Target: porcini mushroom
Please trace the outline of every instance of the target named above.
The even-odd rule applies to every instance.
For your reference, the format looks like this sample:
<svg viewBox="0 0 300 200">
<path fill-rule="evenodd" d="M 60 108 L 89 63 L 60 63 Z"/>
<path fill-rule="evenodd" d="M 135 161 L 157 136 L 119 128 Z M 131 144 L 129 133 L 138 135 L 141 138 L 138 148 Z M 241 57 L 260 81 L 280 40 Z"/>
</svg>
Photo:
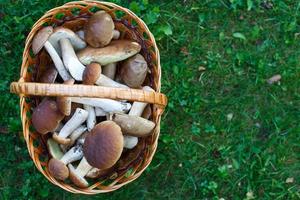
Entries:
<svg viewBox="0 0 300 200">
<path fill-rule="evenodd" d="M 71 133 L 69 137 L 70 141 L 70 143 L 65 145 L 61 144 L 60 147 L 63 151 L 65 151 L 70 147 L 75 144 L 76 140 L 84 133 L 87 131 L 87 127 L 84 125 L 82 125 L 80 126 Z"/>
<path fill-rule="evenodd" d="M 73 116 L 72 117 L 64 126 L 60 131 L 58 135 L 55 131 L 55 133 L 53 133 L 53 139 L 59 143 L 62 144 L 68 144 L 71 142 L 70 138 L 67 138 L 68 136 L 86 120 L 88 116 L 88 112 L 86 110 L 79 108 L 77 108 Z"/>
<path fill-rule="evenodd" d="M 91 17 L 88 21 L 85 26 L 85 39 L 89 45 L 96 48 L 101 47 L 103 47 L 109 44 L 113 37 L 118 38 L 120 34 L 118 31 L 114 31 L 115 26 L 113 20 L 109 14 L 104 11 L 99 11 L 92 15 Z"/>
<path fill-rule="evenodd" d="M 93 85 L 93 84 L 110 87 L 127 88 L 129 87 L 127 86 L 119 83 L 109 78 L 102 74 L 101 73 L 101 66 L 97 63 L 92 63 L 88 65 L 87 65 L 82 75 L 83 84 L 89 85 Z"/>
<path fill-rule="evenodd" d="M 103 109 L 99 107 L 95 107 L 95 113 L 97 117 L 101 116 L 102 117 L 106 116 L 107 114 Z"/>
<path fill-rule="evenodd" d="M 107 169 L 113 166 L 117 161 L 120 157 L 123 149 L 123 145 L 124 141 L 121 129 L 115 122 L 111 121 L 105 121 L 96 125 L 86 137 L 84 143 L 83 148 L 84 156 L 90 165 L 99 169 Z"/>
<path fill-rule="evenodd" d="M 114 80 L 117 69 L 117 63 L 111 63 L 102 67 L 102 74 L 113 80 Z"/>
<path fill-rule="evenodd" d="M 80 162 L 76 169 L 74 168 L 72 164 L 69 164 L 68 166 L 70 174 L 70 178 L 73 183 L 77 186 L 81 188 L 85 188 L 88 187 L 89 184 L 88 183 L 84 177 L 93 167 L 88 163 L 85 157 L 83 157 Z"/>
<path fill-rule="evenodd" d="M 35 129 L 41 134 L 46 134 L 46 133 L 54 131 L 58 126 L 61 120 L 62 120 L 64 116 L 59 110 L 57 105 L 55 101 L 49 99 L 45 99 L 33 110 L 32 119 L 32 123 Z"/>
<path fill-rule="evenodd" d="M 101 65 L 105 65 L 116 62 L 124 60 L 134 55 L 140 51 L 141 50 L 141 46 L 136 42 L 131 41 L 127 40 L 115 40 L 110 43 L 110 45 L 102 48 L 96 48 L 88 47 L 82 50 L 77 53 L 78 59 L 85 65 L 87 65 L 93 62 L 97 62 Z"/>
<path fill-rule="evenodd" d="M 148 69 L 148 67 L 147 63 L 144 58 L 141 54 L 138 54 L 130 58 L 125 61 L 124 62 L 121 68 L 120 72 L 122 79 L 126 85 L 127 85 L 132 88 L 140 88 L 143 83 L 146 77 Z"/>
<path fill-rule="evenodd" d="M 72 147 L 61 159 L 51 158 L 51 159 L 48 164 L 48 169 L 50 174 L 57 179 L 61 180 L 65 180 L 69 175 L 69 171 L 67 166 L 66 165 L 72 162 L 79 160 L 83 157 L 82 146 L 74 146 L 76 147 Z"/>
<path fill-rule="evenodd" d="M 60 42 L 61 39 L 68 39 L 70 42 L 75 51 L 83 49 L 87 46 L 85 41 L 83 40 L 79 37 L 71 30 L 67 28 L 62 27 L 58 27 L 53 30 L 53 35 L 52 33 L 48 40 L 52 45 L 59 55 L 62 55 L 62 53 L 59 42 Z"/>
<path fill-rule="evenodd" d="M 48 40 L 52 33 L 53 33 L 53 29 L 51 26 L 47 26 L 40 30 L 33 39 L 32 44 L 32 48 L 33 52 L 35 55 L 39 53 L 39 52 L 44 46 L 47 51 L 52 59 L 55 66 L 59 74 L 62 78 L 64 80 L 68 80 L 72 77 L 70 75 L 65 68 L 63 63 L 61 59 L 55 49 L 52 45 Z"/>
<path fill-rule="evenodd" d="M 124 135 L 124 148 L 130 149 L 134 148 L 137 144 L 138 142 L 138 138 L 134 136 Z"/>
<path fill-rule="evenodd" d="M 145 119 L 141 117 L 128 115 L 127 114 L 119 113 L 110 113 L 108 118 L 113 121 L 117 123 L 121 128 L 124 134 L 127 134 L 132 136 L 141 137 L 145 137 L 151 134 L 155 126 L 155 123 L 151 121 Z"/>
<path fill-rule="evenodd" d="M 87 112 L 88 110 L 87 125 L 87 130 L 90 131 L 93 129 L 96 124 L 96 115 L 94 107 L 89 105 L 83 105 L 84 108 Z"/>
</svg>

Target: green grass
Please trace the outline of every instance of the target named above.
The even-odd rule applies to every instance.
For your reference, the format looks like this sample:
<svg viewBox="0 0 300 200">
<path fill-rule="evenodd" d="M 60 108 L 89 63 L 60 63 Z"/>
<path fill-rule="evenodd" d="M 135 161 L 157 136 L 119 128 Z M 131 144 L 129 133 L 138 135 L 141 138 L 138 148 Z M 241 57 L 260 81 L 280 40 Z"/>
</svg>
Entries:
<svg viewBox="0 0 300 200">
<path fill-rule="evenodd" d="M 167 4 L 160 1 L 114 1 L 125 7 L 129 7 L 145 20 L 156 37 L 161 52 L 162 72 L 162 90 L 169 98 L 169 105 L 163 117 L 158 149 L 152 163 L 139 179 L 115 192 L 96 196 L 86 196 L 70 194 L 49 183 L 36 169 L 27 152 L 26 145 L 23 139 L 19 114 L 18 97 L 9 93 L 9 83 L 18 79 L 24 43 L 32 25 L 45 11 L 67 1 L 7 0 L 0 2 L 0 51 L 1 55 L 0 62 L 0 109 L 2 113 L 0 117 L 0 199 L 184 199 L 251 199 L 251 195 L 256 199 L 300 199 L 300 128 L 299 124 L 300 114 L 300 2 L 292 0 L 255 1 L 251 0 L 217 0 L 173 1 Z M 281 74 L 282 82 L 271 85 L 267 84 L 266 80 L 276 74 Z M 293 183 L 286 183 L 287 178 L 293 178 Z M 203 66 L 206 70 L 202 71 L 198 68 Z"/>
</svg>

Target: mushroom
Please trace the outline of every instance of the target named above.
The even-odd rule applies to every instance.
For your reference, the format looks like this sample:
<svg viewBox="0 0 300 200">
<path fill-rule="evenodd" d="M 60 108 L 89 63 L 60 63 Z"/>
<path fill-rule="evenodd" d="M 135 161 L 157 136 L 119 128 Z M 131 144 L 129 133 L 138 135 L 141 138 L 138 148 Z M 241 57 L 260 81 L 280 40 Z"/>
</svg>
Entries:
<svg viewBox="0 0 300 200">
<path fill-rule="evenodd" d="M 77 53 L 78 59 L 85 65 L 87 65 L 93 62 L 97 62 L 101 65 L 105 65 L 116 62 L 124 60 L 134 55 L 140 51 L 141 50 L 141 46 L 136 42 L 131 41 L 127 40 L 115 40 L 110 43 L 110 45 L 102 48 L 96 48 L 88 47 L 82 50 Z"/>
<path fill-rule="evenodd" d="M 124 135 L 124 148 L 131 149 L 132 149 L 136 146 L 138 142 L 138 138 L 134 136 Z"/>
<path fill-rule="evenodd" d="M 85 68 L 85 67 L 78 59 L 73 48 L 71 43 L 69 39 L 65 38 L 62 38 L 60 41 L 61 48 L 62 54 L 63 62 L 66 68 L 70 73 L 73 78 L 78 81 L 82 81 L 82 74 Z"/>
<path fill-rule="evenodd" d="M 93 167 L 88 163 L 85 157 L 83 157 L 80 162 L 76 169 L 74 168 L 72 164 L 69 164 L 68 166 L 70 174 L 70 178 L 73 183 L 77 186 L 81 188 L 85 188 L 88 187 L 89 184 L 88 183 L 84 177 Z"/>
<path fill-rule="evenodd" d="M 64 116 L 59 110 L 57 105 L 55 101 L 49 99 L 45 99 L 33 110 L 32 119 L 32 123 L 35 129 L 41 134 L 45 134 L 49 132 L 51 132 L 57 129 L 61 120 L 62 120 Z"/>
<path fill-rule="evenodd" d="M 151 134 L 155 126 L 155 123 L 151 121 L 145 119 L 141 117 L 128 115 L 127 114 L 119 113 L 110 113 L 108 117 L 111 120 L 117 123 L 121 128 L 124 134 L 127 134 L 132 136 L 141 137 L 145 137 Z"/>
<path fill-rule="evenodd" d="M 141 86 L 145 80 L 147 74 L 148 68 L 147 62 L 146 62 L 144 58 L 141 54 L 138 54 L 130 58 L 125 61 L 124 62 L 121 68 L 120 73 L 121 76 L 123 81 L 130 87 L 133 88 L 137 88 L 141 87 Z"/>
<path fill-rule="evenodd" d="M 61 113 L 62 112 L 64 115 L 69 116 L 71 113 L 71 99 L 70 97 L 60 96 L 56 98 L 56 100 L 58 107 Z M 75 81 L 74 79 L 69 79 L 71 80 L 67 80 L 63 83 L 66 85 L 73 85 Z"/>
<path fill-rule="evenodd" d="M 85 40 L 85 35 L 84 30 L 80 30 L 76 32 L 77 36 L 83 40 Z"/>
<path fill-rule="evenodd" d="M 54 83 L 57 77 L 58 72 L 56 71 L 58 70 L 54 69 L 56 68 L 51 66 L 49 67 L 44 71 L 42 75 L 39 79 L 39 82 L 44 83 Z"/>
<path fill-rule="evenodd" d="M 88 110 L 87 125 L 87 130 L 90 131 L 93 129 L 96 123 L 96 115 L 94 107 L 89 105 L 83 105 L 84 108 L 87 112 Z"/>
<path fill-rule="evenodd" d="M 101 47 L 108 45 L 111 41 L 113 37 L 115 38 L 119 38 L 120 34 L 120 32 L 118 31 L 114 31 L 115 26 L 113 20 L 109 14 L 104 11 L 98 11 L 92 16 L 91 17 L 86 24 L 84 29 L 85 31 L 85 39 L 89 45 L 96 48 Z"/>
<path fill-rule="evenodd" d="M 103 109 L 99 107 L 95 107 L 95 113 L 98 118 L 99 116 L 102 117 L 106 116 L 107 114 Z"/>
<path fill-rule="evenodd" d="M 70 139 L 70 143 L 65 145 L 63 144 L 60 145 L 60 147 L 64 152 L 70 147 L 73 145 L 74 145 L 75 141 L 84 133 L 87 131 L 87 127 L 83 125 L 80 126 L 71 133 L 69 137 Z"/>
<path fill-rule="evenodd" d="M 50 137 L 47 141 L 47 144 L 48 150 L 51 156 L 56 159 L 61 159 L 63 157 L 63 153 L 60 148 L 58 143 L 56 142 L 51 138 Z"/>
<path fill-rule="evenodd" d="M 92 168 L 86 175 L 87 178 L 93 178 L 93 179 L 108 175 L 109 173 L 113 171 L 114 167 L 111 167 L 111 168 L 103 170 L 101 170 L 97 168 Z"/>
<path fill-rule="evenodd" d="M 144 110 L 141 116 L 142 117 L 146 119 L 150 119 L 150 118 L 152 114 L 152 110 L 150 105 L 148 104 Z"/>
<path fill-rule="evenodd" d="M 74 146 L 76 147 L 72 147 L 61 159 L 51 158 L 51 159 L 48 164 L 48 169 L 50 174 L 57 179 L 62 180 L 64 180 L 69 177 L 69 171 L 67 166 L 66 165 L 72 162 L 79 160 L 83 157 L 82 146 Z"/>
<path fill-rule="evenodd" d="M 117 161 L 120 157 L 123 149 L 123 145 L 124 141 L 121 129 L 115 122 L 111 121 L 105 121 L 96 125 L 86 137 L 84 143 L 83 148 L 84 156 L 90 165 L 99 169 L 107 169 L 113 166 Z"/>
<path fill-rule="evenodd" d="M 109 78 L 102 74 L 101 73 L 101 66 L 97 63 L 92 63 L 88 65 L 87 66 L 83 72 L 82 76 L 83 84 L 89 85 L 93 85 L 93 84 L 110 87 L 127 88 L 129 87 L 127 86 L 119 83 Z"/>
<path fill-rule="evenodd" d="M 109 99 L 98 98 L 94 98 L 76 97 L 71 97 L 72 102 L 81 103 L 79 104 L 89 105 L 95 107 L 100 107 L 103 111 L 108 112 L 126 112 L 130 110 L 132 104 Z"/>
<path fill-rule="evenodd" d="M 80 30 L 75 33 L 83 40 L 85 40 L 85 34 L 84 30 Z M 120 32 L 118 30 L 114 30 L 113 33 L 113 39 L 115 40 L 119 39 L 120 35 Z"/>
<path fill-rule="evenodd" d="M 71 142 L 70 138 L 67 138 L 68 136 L 86 120 L 88 116 L 88 112 L 83 109 L 79 108 L 77 108 L 73 116 L 72 117 L 64 126 L 60 131 L 58 135 L 55 131 L 53 134 L 53 139 L 59 143 L 62 144 L 68 144 Z"/>
<path fill-rule="evenodd" d="M 104 75 L 113 80 L 114 80 L 117 69 L 117 63 L 111 63 L 102 67 L 102 71 L 103 75 Z"/>
<path fill-rule="evenodd" d="M 70 42 L 72 46 L 72 49 L 74 46 L 75 51 L 83 49 L 87 46 L 85 41 L 83 40 L 79 37 L 71 30 L 67 28 L 62 27 L 58 27 L 53 30 L 53 34 L 49 37 L 49 41 L 52 45 L 59 55 L 62 55 L 62 51 L 60 47 L 59 43 L 61 39 L 68 39 Z"/>
<path fill-rule="evenodd" d="M 62 78 L 64 80 L 69 80 L 71 77 L 67 70 L 66 70 L 62 61 L 55 49 L 49 41 L 48 42 L 49 38 L 53 32 L 53 28 L 51 26 L 47 26 L 40 30 L 33 39 L 32 44 L 32 48 L 33 52 L 35 55 L 39 53 L 42 48 L 45 47 L 45 48 L 49 54 L 52 59 L 55 66 L 59 74 Z"/>
</svg>

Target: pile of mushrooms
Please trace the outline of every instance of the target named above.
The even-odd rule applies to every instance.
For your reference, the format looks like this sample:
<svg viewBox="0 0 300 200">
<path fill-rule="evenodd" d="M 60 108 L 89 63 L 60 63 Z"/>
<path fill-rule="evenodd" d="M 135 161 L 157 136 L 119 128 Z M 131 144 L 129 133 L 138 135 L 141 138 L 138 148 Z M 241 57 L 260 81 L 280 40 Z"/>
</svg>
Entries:
<svg viewBox="0 0 300 200">
<path fill-rule="evenodd" d="M 109 99 L 99 98 L 69 97 L 59 97 L 53 98 L 45 97 L 33 111 L 32 118 L 32 123 L 37 132 L 43 135 L 48 134 L 47 146 L 51 157 L 48 163 L 48 172 L 59 181 L 71 180 L 76 186 L 84 188 L 89 186 L 88 178 L 96 178 L 111 170 L 122 157 L 123 152 L 133 151 L 139 144 L 139 138 L 147 137 L 152 134 L 155 124 L 149 119 L 151 115 L 151 108 L 147 103 L 137 102 L 118 101 Z M 145 79 L 149 71 L 147 63 L 140 53 L 141 47 L 137 42 L 128 40 L 120 39 L 120 33 L 116 28 L 110 15 L 104 11 L 98 11 L 87 20 L 83 29 L 75 33 L 68 28 L 47 26 L 41 29 L 33 39 L 32 46 L 33 54 L 38 55 L 44 47 L 53 62 L 54 66 L 47 68 L 38 80 L 45 83 L 58 83 L 70 85 L 77 84 L 96 85 L 108 87 L 131 88 L 142 89 L 148 91 L 154 91 L 150 86 L 144 85 Z"/>
</svg>

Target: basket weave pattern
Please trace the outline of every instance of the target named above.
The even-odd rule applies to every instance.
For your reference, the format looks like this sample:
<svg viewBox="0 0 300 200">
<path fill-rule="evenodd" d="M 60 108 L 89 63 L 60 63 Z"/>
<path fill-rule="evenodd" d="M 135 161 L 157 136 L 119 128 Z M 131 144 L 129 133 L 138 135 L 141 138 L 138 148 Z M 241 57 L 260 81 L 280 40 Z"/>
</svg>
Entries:
<svg viewBox="0 0 300 200">
<path fill-rule="evenodd" d="M 38 169 L 46 178 L 54 184 L 72 193 L 93 194 L 109 192 L 116 190 L 134 180 L 140 176 L 150 163 L 156 150 L 160 129 L 160 121 L 161 115 L 167 102 L 166 97 L 160 93 L 160 85 L 161 73 L 159 52 L 153 36 L 143 21 L 132 12 L 127 9 L 112 3 L 95 1 L 82 1 L 70 2 L 62 6 L 50 10 L 33 25 L 32 29 L 27 38 L 23 56 L 20 78 L 19 83 L 12 83 L 11 90 L 16 93 L 20 93 L 20 98 L 21 116 L 24 136 L 30 156 Z M 137 159 L 130 163 L 130 166 L 124 170 L 115 171 L 113 174 L 102 179 L 98 179 L 87 188 L 83 189 L 77 187 L 72 184 L 58 181 L 50 175 L 47 169 L 47 163 L 50 157 L 45 144 L 47 136 L 42 136 L 36 132 L 31 130 L 31 121 L 30 114 L 40 99 L 29 95 L 60 96 L 81 96 L 98 97 L 116 99 L 125 99 L 131 101 L 142 101 L 152 103 L 152 115 L 151 119 L 157 124 L 152 135 L 142 140 L 145 144 L 142 152 Z M 47 63 L 49 58 L 41 53 L 37 57 L 32 56 L 31 49 L 32 40 L 36 33 L 45 25 L 58 26 L 64 26 L 76 31 L 82 28 L 84 23 L 95 11 L 99 10 L 104 10 L 111 15 L 115 23 L 116 28 L 121 32 L 121 38 L 130 39 L 138 42 L 142 47 L 141 53 L 145 58 L 151 71 L 151 76 L 148 83 L 155 89 L 156 93 L 145 92 L 141 90 L 127 89 L 108 88 L 96 86 L 85 86 L 81 85 L 67 86 L 63 86 L 56 84 L 42 84 L 33 82 L 37 79 L 39 73 L 37 67 L 43 62 Z"/>
</svg>

